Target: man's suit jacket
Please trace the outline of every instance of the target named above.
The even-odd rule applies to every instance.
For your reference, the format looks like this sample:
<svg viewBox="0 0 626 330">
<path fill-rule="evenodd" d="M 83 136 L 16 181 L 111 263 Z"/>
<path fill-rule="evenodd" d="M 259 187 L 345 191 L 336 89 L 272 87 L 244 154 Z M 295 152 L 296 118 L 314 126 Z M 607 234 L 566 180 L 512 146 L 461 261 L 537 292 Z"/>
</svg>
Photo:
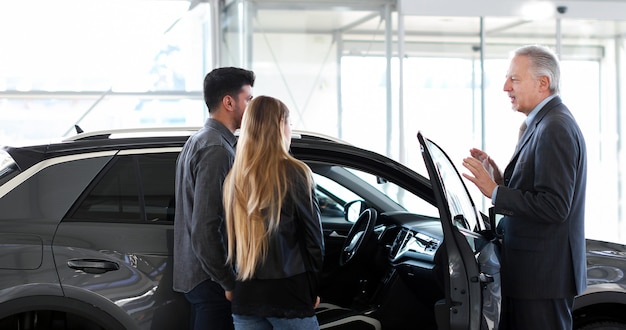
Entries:
<svg viewBox="0 0 626 330">
<path fill-rule="evenodd" d="M 584 138 L 572 114 L 557 96 L 540 109 L 522 136 L 514 154 L 504 173 L 504 186 L 499 187 L 494 205 L 496 212 L 505 215 L 500 224 L 504 231 L 502 257 L 502 292 L 504 296 L 526 299 L 547 299 L 560 298 L 580 294 L 586 287 L 586 261 L 584 225 L 586 178 L 586 150 Z"/>
</svg>

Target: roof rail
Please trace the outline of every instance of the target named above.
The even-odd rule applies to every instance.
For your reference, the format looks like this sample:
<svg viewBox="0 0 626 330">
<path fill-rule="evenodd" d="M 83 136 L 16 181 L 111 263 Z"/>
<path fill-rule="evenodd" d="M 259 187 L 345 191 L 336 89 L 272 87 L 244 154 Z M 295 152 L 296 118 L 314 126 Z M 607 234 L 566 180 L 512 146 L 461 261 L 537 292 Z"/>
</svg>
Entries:
<svg viewBox="0 0 626 330">
<path fill-rule="evenodd" d="M 149 127 L 145 128 L 129 128 L 106 130 L 79 133 L 79 134 L 62 139 L 63 142 L 69 142 L 82 140 L 103 139 L 107 139 L 114 135 L 117 137 L 137 137 L 151 135 L 150 133 L 155 133 L 161 136 L 179 136 L 190 135 L 200 129 L 202 127 Z"/>
<path fill-rule="evenodd" d="M 328 135 L 323 134 L 309 131 L 293 130 L 292 133 L 292 137 L 301 138 L 302 135 L 306 135 L 306 136 L 337 143 L 341 144 L 350 145 L 347 141 Z"/>
<path fill-rule="evenodd" d="M 85 140 L 108 139 L 113 136 L 117 138 L 133 137 L 160 136 L 180 136 L 191 135 L 197 131 L 202 127 L 145 127 L 143 128 L 127 128 L 95 131 L 91 132 L 83 132 L 70 137 L 64 138 L 62 142 L 68 142 Z M 305 136 L 342 144 L 350 144 L 345 141 L 331 136 L 319 133 L 307 131 L 294 130 L 292 133 L 292 137 L 300 139 Z M 235 131 L 235 135 L 239 135 L 239 131 Z"/>
</svg>

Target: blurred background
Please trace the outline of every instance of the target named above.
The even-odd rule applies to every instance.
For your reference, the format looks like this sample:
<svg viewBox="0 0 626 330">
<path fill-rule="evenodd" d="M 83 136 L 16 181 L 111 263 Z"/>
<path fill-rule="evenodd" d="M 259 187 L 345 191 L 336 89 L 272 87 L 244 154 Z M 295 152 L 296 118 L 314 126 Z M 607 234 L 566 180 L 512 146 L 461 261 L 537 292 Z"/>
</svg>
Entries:
<svg viewBox="0 0 626 330">
<path fill-rule="evenodd" d="M 443 147 L 457 166 L 472 147 L 483 148 L 504 168 L 512 154 L 523 115 L 511 111 L 510 102 L 502 89 L 511 51 L 524 44 L 545 44 L 557 51 L 562 61 L 562 97 L 579 122 L 588 144 L 587 237 L 626 243 L 626 210 L 624 205 L 626 162 L 623 141 L 625 134 L 623 110 L 626 21 L 626 1 L 444 0 L 437 1 L 411 0 L 274 0 L 190 0 L 65 0 L 31 1 L 5 0 L 0 3 L 0 145 L 17 145 L 50 141 L 76 134 L 75 124 L 88 131 L 135 127 L 202 126 L 208 115 L 202 96 L 203 76 L 217 66 L 238 66 L 254 70 L 257 76 L 253 94 L 276 96 L 291 108 L 294 129 L 323 133 L 386 155 L 424 174 L 416 136 L 419 130 Z M 470 190 L 479 209 L 485 211 L 490 204 L 470 185 Z"/>
</svg>

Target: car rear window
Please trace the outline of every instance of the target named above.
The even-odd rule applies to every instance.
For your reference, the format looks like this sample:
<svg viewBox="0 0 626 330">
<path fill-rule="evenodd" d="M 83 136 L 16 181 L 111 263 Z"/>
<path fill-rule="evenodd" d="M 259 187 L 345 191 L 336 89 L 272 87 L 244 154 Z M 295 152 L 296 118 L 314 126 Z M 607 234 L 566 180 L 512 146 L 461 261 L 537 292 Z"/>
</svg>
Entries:
<svg viewBox="0 0 626 330">
<path fill-rule="evenodd" d="M 7 181 L 10 178 L 19 170 L 17 165 L 11 155 L 4 150 L 0 150 L 0 185 Z"/>
</svg>

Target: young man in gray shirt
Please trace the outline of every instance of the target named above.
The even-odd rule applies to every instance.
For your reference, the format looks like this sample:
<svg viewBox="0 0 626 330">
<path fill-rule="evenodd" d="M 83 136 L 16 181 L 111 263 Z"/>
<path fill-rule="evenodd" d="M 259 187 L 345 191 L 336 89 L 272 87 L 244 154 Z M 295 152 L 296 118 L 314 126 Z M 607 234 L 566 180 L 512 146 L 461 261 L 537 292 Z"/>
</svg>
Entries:
<svg viewBox="0 0 626 330">
<path fill-rule="evenodd" d="M 184 293 L 191 306 L 191 329 L 233 329 L 230 301 L 235 282 L 235 276 L 231 267 L 226 264 L 226 235 L 224 228 L 222 197 L 222 188 L 223 182 L 230 169 L 234 159 L 236 139 L 234 132 L 240 127 L 243 114 L 248 103 L 252 98 L 252 89 L 256 75 L 251 71 L 239 68 L 227 67 L 215 69 L 206 75 L 204 82 L 204 98 L 209 111 L 209 118 L 201 129 L 189 138 L 182 150 L 177 161 L 176 180 L 176 204 L 174 234 L 173 290 Z"/>
</svg>

